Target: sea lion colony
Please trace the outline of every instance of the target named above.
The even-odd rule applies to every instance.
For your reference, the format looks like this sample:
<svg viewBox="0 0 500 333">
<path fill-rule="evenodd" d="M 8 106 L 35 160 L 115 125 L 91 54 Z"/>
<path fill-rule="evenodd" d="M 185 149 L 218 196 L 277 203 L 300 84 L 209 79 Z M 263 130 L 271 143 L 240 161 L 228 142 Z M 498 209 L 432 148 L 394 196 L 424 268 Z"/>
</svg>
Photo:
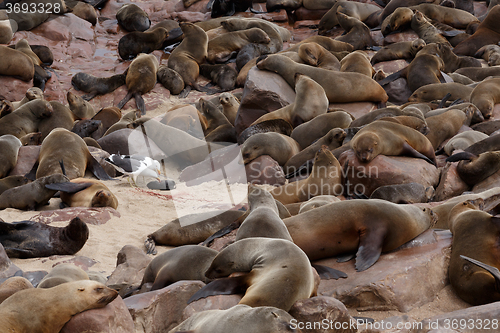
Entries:
<svg viewBox="0 0 500 333">
<path fill-rule="evenodd" d="M 242 159 L 248 171 L 257 165 L 277 171 L 271 176 L 262 170 L 252 181 L 269 187 L 249 187 L 247 210 L 195 216 L 201 222 L 183 227 L 177 218 L 158 230 L 143 230 L 147 253 L 155 253 L 158 246 L 177 246 L 157 257 L 134 281 L 107 282 L 105 277 L 62 269 L 60 283 L 74 283 L 65 290 L 42 293 L 30 291 L 43 277 L 39 275 L 26 284 L 18 282 L 21 271 L 9 270 L 10 260 L 0 255 L 0 295 L 24 293 L 25 297 L 13 296 L 0 303 L 0 313 L 34 308 L 34 319 L 27 325 L 23 313 L 1 317 L 0 324 L 19 331 L 57 332 L 73 315 L 90 308 L 99 308 L 114 300 L 117 293 L 101 285 L 74 281 L 94 279 L 109 285 L 127 300 L 183 280 L 203 281 L 208 286 L 184 296 L 192 302 L 212 295 L 234 293 L 242 295 L 239 306 L 226 310 L 240 326 L 237 331 L 292 331 L 293 303 L 319 295 L 333 296 L 331 277 L 341 286 L 387 262 L 384 252 L 397 256 L 412 250 L 401 246 L 425 232 L 439 238 L 430 228 L 450 229 L 453 239 L 441 254 L 445 273 L 458 296 L 473 306 L 500 301 L 500 287 L 497 206 L 499 202 L 500 139 L 497 122 L 500 99 L 499 31 L 500 7 L 495 1 L 367 1 L 268 1 L 243 14 L 252 2 L 210 1 L 215 11 L 210 12 L 207 1 L 148 1 L 124 6 L 114 1 L 88 1 L 85 13 L 76 6 L 79 1 L 43 0 L 44 12 L 22 13 L 24 6 L 37 3 L 29 0 L 5 0 L 1 2 L 0 89 L 0 219 L 0 242 L 11 259 L 58 255 L 74 256 L 92 235 L 84 217 L 70 216 L 62 227 L 8 218 L 18 210 L 46 210 L 47 203 L 120 211 L 119 172 L 103 159 L 110 154 L 138 154 L 172 162 L 180 183 L 195 175 L 207 177 L 207 160 L 224 165 L 228 143 L 240 143 Z M 94 34 L 106 50 L 88 52 L 84 45 L 92 38 L 75 30 L 78 43 L 69 59 L 57 59 L 66 36 L 55 36 L 52 25 L 72 21 Z M 165 330 L 176 331 L 233 331 L 235 326 L 224 321 L 215 306 Z M 60 314 L 54 329 L 42 328 L 40 321 L 54 314 L 29 301 L 68 303 L 69 314 Z M 377 301 L 353 302 L 338 296 L 349 307 L 377 308 Z M 76 289 L 104 291 L 103 299 L 83 294 L 69 301 Z M 204 317 L 219 321 L 218 326 L 204 326 Z M 245 309 L 246 304 L 262 310 L 260 314 Z M 256 328 L 259 320 L 268 320 L 269 326 Z M 113 68 L 99 67 L 99 59 L 107 63 Z M 258 319 L 245 324 L 250 313 Z M 323 259 L 323 267 L 309 262 Z M 49 5 L 58 12 L 46 14 Z M 308 209 L 298 210 L 311 199 Z M 33 85 L 42 92 L 33 95 Z M 137 107 L 127 102 L 133 96 Z"/>
</svg>

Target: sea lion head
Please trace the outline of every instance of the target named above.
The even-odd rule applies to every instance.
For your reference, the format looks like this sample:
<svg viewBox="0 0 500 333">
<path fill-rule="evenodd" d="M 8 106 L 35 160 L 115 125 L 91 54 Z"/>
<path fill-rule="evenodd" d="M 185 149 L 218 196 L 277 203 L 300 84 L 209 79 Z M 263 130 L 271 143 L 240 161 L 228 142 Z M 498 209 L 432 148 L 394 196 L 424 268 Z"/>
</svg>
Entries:
<svg viewBox="0 0 500 333">
<path fill-rule="evenodd" d="M 412 43 L 412 54 L 416 54 L 419 51 L 424 47 L 426 46 L 426 42 L 422 39 L 419 38 L 419 39 L 414 40 Z"/>
<path fill-rule="evenodd" d="M 342 145 L 342 143 L 346 137 L 347 135 L 346 131 L 340 128 L 335 128 L 331 130 L 330 130 L 327 135 L 327 139 L 328 145 L 331 145 L 333 143 L 338 143 L 338 146 Z"/>
<path fill-rule="evenodd" d="M 436 224 L 438 220 L 438 215 L 432 209 L 428 208 L 422 208 L 422 211 L 429 216 L 430 219 L 429 224 L 429 228 L 433 228 Z"/>
<path fill-rule="evenodd" d="M 353 150 L 355 151 L 356 155 L 361 162 L 366 163 L 370 162 L 374 158 L 378 155 L 377 147 L 379 143 L 379 137 L 375 133 L 369 132 L 363 132 L 353 143 Z"/>
<path fill-rule="evenodd" d="M 66 241 L 71 243 L 67 245 L 69 252 L 75 253 L 79 251 L 83 247 L 87 240 L 89 236 L 89 231 L 88 227 L 85 222 L 84 222 L 78 217 L 74 217 L 70 222 L 64 229 L 64 234 Z M 62 240 L 59 245 L 61 246 L 65 245 Z"/>
<path fill-rule="evenodd" d="M 111 207 L 115 209 L 117 208 L 117 201 L 115 197 L 110 191 L 104 190 L 98 190 L 94 195 L 91 201 L 91 207 Z"/>
<path fill-rule="evenodd" d="M 106 286 L 99 282 L 91 280 L 78 280 L 80 281 L 69 282 L 58 286 L 62 286 L 67 285 L 67 288 L 70 289 L 69 293 L 70 295 L 74 293 L 77 294 L 74 297 L 79 300 L 81 296 L 81 298 L 85 300 L 80 302 L 79 307 L 80 307 L 79 312 L 81 312 L 90 309 L 100 308 L 104 307 L 115 299 L 118 295 L 117 291 Z"/>
</svg>

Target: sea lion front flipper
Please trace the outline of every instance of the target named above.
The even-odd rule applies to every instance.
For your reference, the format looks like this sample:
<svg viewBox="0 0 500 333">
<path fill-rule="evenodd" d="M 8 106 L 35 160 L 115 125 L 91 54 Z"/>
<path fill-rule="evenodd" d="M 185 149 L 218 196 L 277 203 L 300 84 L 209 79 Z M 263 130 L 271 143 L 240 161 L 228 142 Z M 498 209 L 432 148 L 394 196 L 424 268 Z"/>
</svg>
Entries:
<svg viewBox="0 0 500 333">
<path fill-rule="evenodd" d="M 348 262 L 349 261 L 356 258 L 356 254 L 355 253 L 353 254 L 349 254 L 337 256 L 336 257 L 338 263 Z"/>
<path fill-rule="evenodd" d="M 461 258 L 470 262 L 484 269 L 490 273 L 495 278 L 496 286 L 497 291 L 500 290 L 500 271 L 495 267 L 486 264 L 474 259 L 468 257 L 463 255 L 460 255 Z"/>
<path fill-rule="evenodd" d="M 81 96 L 85 101 L 89 101 L 93 99 L 97 94 L 95 91 L 94 93 L 86 94 Z"/>
<path fill-rule="evenodd" d="M 103 168 L 95 158 L 89 153 L 88 164 L 89 169 L 94 175 L 94 176 L 100 180 L 113 180 L 113 178 L 109 176 Z"/>
<path fill-rule="evenodd" d="M 453 155 L 449 157 L 444 161 L 449 162 L 455 162 L 463 160 L 468 160 L 470 161 L 477 158 L 478 157 L 474 154 L 469 152 L 462 152 L 454 154 Z"/>
<path fill-rule="evenodd" d="M 332 279 L 347 278 L 347 274 L 343 272 L 324 265 L 311 264 L 311 265 L 317 272 L 321 279 L 328 280 L 328 279 Z"/>
<path fill-rule="evenodd" d="M 419 158 L 423 159 L 433 165 L 436 166 L 436 162 L 431 160 L 431 159 L 421 153 L 416 150 L 406 142 L 403 145 L 402 155 L 410 156 L 412 157 Z"/>
<path fill-rule="evenodd" d="M 379 258 L 381 254 L 383 242 L 386 232 L 385 227 L 381 224 L 375 224 L 372 228 L 360 232 L 360 238 L 358 250 L 356 256 L 356 260 L 355 265 L 356 271 L 360 272 L 365 270 L 372 266 Z"/>
<path fill-rule="evenodd" d="M 85 189 L 89 187 L 94 184 L 90 182 L 86 183 L 85 183 L 84 183 L 62 182 L 64 183 L 57 183 L 47 184 L 44 186 L 48 189 L 64 192 L 69 194 L 73 194 Z"/>
<path fill-rule="evenodd" d="M 192 302 L 209 296 L 220 295 L 243 294 L 247 288 L 247 275 L 237 276 L 238 277 L 223 278 L 217 279 L 211 282 L 202 288 L 197 292 L 188 300 L 187 304 L 190 304 Z"/>
<path fill-rule="evenodd" d="M 37 257 L 34 255 L 35 249 L 30 249 L 32 250 L 27 249 L 23 249 L 6 247 L 5 250 L 6 253 L 9 258 L 18 258 L 23 259 Z"/>
<path fill-rule="evenodd" d="M 186 98 L 189 94 L 192 88 L 192 87 L 188 85 L 189 86 L 187 86 L 179 93 L 178 98 Z"/>
<path fill-rule="evenodd" d="M 38 160 L 33 166 L 31 170 L 26 175 L 25 173 L 24 177 L 32 181 L 35 181 L 36 179 L 36 174 L 39 164 Z"/>
<path fill-rule="evenodd" d="M 236 229 L 240 226 L 243 221 L 242 219 L 240 222 L 241 216 L 239 219 L 224 227 L 210 236 L 200 245 L 204 246 L 208 247 L 210 243 L 214 240 L 218 238 L 220 238 L 227 234 Z M 241 217 L 245 216 L 246 218 L 245 214 Z"/>
</svg>

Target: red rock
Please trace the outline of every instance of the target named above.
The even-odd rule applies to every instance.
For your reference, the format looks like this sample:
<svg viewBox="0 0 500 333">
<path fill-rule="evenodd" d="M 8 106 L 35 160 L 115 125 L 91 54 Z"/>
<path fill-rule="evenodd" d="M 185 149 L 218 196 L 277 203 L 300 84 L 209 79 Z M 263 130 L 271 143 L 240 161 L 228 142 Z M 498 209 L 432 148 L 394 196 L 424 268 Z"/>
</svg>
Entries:
<svg viewBox="0 0 500 333">
<path fill-rule="evenodd" d="M 245 166 L 247 178 L 247 181 L 253 184 L 261 185 L 262 184 L 266 184 L 278 186 L 284 185 L 286 182 L 285 176 L 283 170 L 275 160 L 268 155 L 263 155 L 255 159 Z"/>
<path fill-rule="evenodd" d="M 419 38 L 417 33 L 412 30 L 408 30 L 403 32 L 399 33 L 390 34 L 384 38 L 384 45 L 387 45 L 392 44 L 397 42 L 408 41 L 412 41 Z"/>
<path fill-rule="evenodd" d="M 27 90 L 33 86 L 32 80 L 27 82 L 8 76 L 0 76 L 0 95 L 4 97 L 9 101 L 20 101 L 25 95 Z"/>
<path fill-rule="evenodd" d="M 348 150 L 340 156 L 339 161 L 343 168 L 343 175 L 347 183 L 344 188 L 344 192 L 351 195 L 355 192 L 364 194 L 369 197 L 374 190 L 381 186 L 414 182 L 420 183 L 426 187 L 438 185 L 440 173 L 436 167 L 422 159 L 403 156 L 389 156 L 379 155 L 369 163 L 361 163 L 357 158 L 353 150 Z M 346 168 L 345 163 L 349 163 Z"/>
<path fill-rule="evenodd" d="M 242 297 L 241 295 L 218 295 L 214 296 L 210 296 L 193 302 L 186 306 L 182 314 L 182 320 L 185 320 L 196 313 L 208 310 L 225 310 L 230 308 L 238 304 Z"/>
<path fill-rule="evenodd" d="M 474 14 L 476 17 L 480 17 L 486 14 L 488 8 L 485 3 L 481 2 L 474 1 L 473 3 L 474 7 Z"/>
<path fill-rule="evenodd" d="M 375 103 L 369 102 L 356 102 L 354 103 L 333 103 L 329 104 L 329 110 L 338 109 L 344 110 L 345 111 L 349 113 L 356 118 L 358 118 L 372 111 L 377 109 L 377 105 Z"/>
<path fill-rule="evenodd" d="M 10 171 L 9 176 L 16 175 L 24 175 L 30 172 L 38 158 L 40 150 L 40 146 L 35 146 L 32 145 L 28 146 L 22 146 L 19 150 L 17 163 L 15 167 Z"/>
<path fill-rule="evenodd" d="M 360 272 L 355 271 L 353 261 L 337 263 L 335 258 L 318 261 L 314 263 L 328 266 L 345 272 L 349 278 L 336 280 L 322 280 L 318 289 L 318 295 L 334 297 L 343 303 L 347 308 L 355 308 L 359 311 L 378 311 L 397 310 L 401 312 L 405 312 L 433 301 L 440 290 L 449 284 L 447 276 L 449 257 L 451 250 L 451 233 L 447 231 L 438 231 L 428 230 L 410 243 L 411 247 L 401 248 L 381 255 L 378 261 L 366 271 Z"/>
<path fill-rule="evenodd" d="M 385 39 L 380 30 L 376 31 L 371 31 L 370 34 L 374 43 L 374 45 L 379 46 L 383 46 L 385 41 Z"/>
<path fill-rule="evenodd" d="M 202 281 L 180 281 L 162 289 L 132 296 L 125 299 L 125 302 L 134 321 L 135 329 L 135 333 L 140 333 L 167 332 L 182 322 L 182 313 L 187 304 L 188 299 L 205 285 Z"/>
<path fill-rule="evenodd" d="M 117 298 L 103 308 L 84 311 L 73 316 L 70 321 L 65 324 L 59 333 L 78 333 L 82 332 L 91 333 L 112 333 L 133 332 L 134 328 L 134 322 L 122 298 L 119 295 Z"/>
<path fill-rule="evenodd" d="M 477 184 L 472 188 L 472 192 L 477 193 L 490 189 L 494 187 L 500 186 L 500 171 L 497 171 L 497 172 Z"/>
<path fill-rule="evenodd" d="M 386 75 L 389 75 L 403 69 L 409 65 L 409 62 L 403 59 L 400 59 L 396 60 L 388 61 L 376 63 L 373 67 L 375 71 L 383 70 Z"/>
<path fill-rule="evenodd" d="M 469 189 L 469 186 L 458 176 L 457 169 L 458 162 L 454 163 L 447 163 L 441 172 L 441 178 L 435 194 L 434 201 L 443 201 L 453 197 L 461 194 Z"/>
</svg>

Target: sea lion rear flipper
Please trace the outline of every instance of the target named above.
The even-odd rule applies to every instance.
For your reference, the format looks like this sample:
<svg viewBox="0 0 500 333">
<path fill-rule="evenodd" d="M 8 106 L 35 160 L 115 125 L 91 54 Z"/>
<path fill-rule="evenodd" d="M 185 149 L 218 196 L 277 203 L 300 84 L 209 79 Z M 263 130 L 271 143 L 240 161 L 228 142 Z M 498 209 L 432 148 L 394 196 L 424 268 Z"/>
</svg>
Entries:
<svg viewBox="0 0 500 333">
<path fill-rule="evenodd" d="M 451 93 L 447 93 L 442 99 L 438 106 L 438 109 L 442 108 L 446 105 L 445 104 L 451 96 Z"/>
<path fill-rule="evenodd" d="M 208 246 L 212 241 L 225 235 L 236 229 L 240 226 L 243 221 L 240 221 L 240 217 L 239 219 L 224 227 L 207 238 L 201 245 L 204 246 Z M 246 215 L 241 215 L 244 216 Z"/>
<path fill-rule="evenodd" d="M 126 96 L 121 100 L 117 106 L 120 109 L 122 109 L 125 104 L 131 99 L 133 94 L 130 92 L 128 92 Z"/>
<path fill-rule="evenodd" d="M 246 284 L 247 275 L 237 276 L 238 277 L 223 278 L 217 279 L 211 282 L 202 288 L 197 292 L 188 300 L 187 304 L 190 304 L 192 302 L 209 296 L 220 295 L 243 294 L 247 288 L 247 282 Z"/>
<path fill-rule="evenodd" d="M 347 262 L 357 257 L 355 253 L 353 254 L 348 254 L 344 255 L 336 256 L 337 262 L 340 263 Z"/>
<path fill-rule="evenodd" d="M 398 79 L 404 75 L 406 68 L 406 67 L 394 73 L 379 81 L 376 81 L 380 84 L 379 85 L 383 86 Z"/>
<path fill-rule="evenodd" d="M 381 224 L 377 224 L 372 228 L 360 233 L 360 238 L 359 247 L 357 252 L 356 257 L 355 267 L 358 272 L 363 271 L 367 269 L 373 265 L 379 258 L 381 254 L 383 242 L 386 232 L 385 227 Z"/>
<path fill-rule="evenodd" d="M 347 278 L 347 274 L 341 271 L 323 265 L 311 264 L 314 269 L 316 269 L 317 272 L 321 279 L 328 280 L 328 279 L 332 279 Z"/>
<path fill-rule="evenodd" d="M 178 97 L 181 98 L 186 98 L 189 94 L 192 88 L 192 87 L 188 85 L 189 86 L 187 86 L 179 93 Z"/>
<path fill-rule="evenodd" d="M 97 94 L 95 91 L 94 93 L 92 93 L 80 96 L 86 101 L 89 101 L 93 99 Z"/>
<path fill-rule="evenodd" d="M 91 155 L 89 157 L 89 162 L 88 166 L 91 172 L 100 180 L 113 180 L 113 178 L 109 176 L 103 168 L 95 158 Z"/>
<path fill-rule="evenodd" d="M 36 180 L 36 174 L 39 163 L 38 160 L 33 166 L 31 170 L 26 175 L 25 173 L 24 177 L 32 181 Z"/>
<path fill-rule="evenodd" d="M 36 249 L 23 249 L 6 247 L 5 250 L 6 253 L 9 258 L 18 258 L 23 259 L 36 257 L 34 254 L 35 251 L 36 253 Z"/>
<path fill-rule="evenodd" d="M 455 162 L 463 160 L 469 160 L 469 161 L 474 159 L 478 157 L 474 154 L 469 152 L 460 152 L 455 154 L 454 154 L 446 159 L 445 161 L 448 162 Z"/>
<path fill-rule="evenodd" d="M 445 153 L 444 146 L 442 148 L 436 151 L 435 150 L 435 155 L 441 155 Z"/>
<path fill-rule="evenodd" d="M 45 187 L 49 189 L 64 192 L 70 194 L 76 193 L 89 187 L 94 184 L 90 182 L 86 183 L 80 183 L 64 182 L 62 183 L 58 183 L 46 184 Z"/>
<path fill-rule="evenodd" d="M 142 115 L 145 115 L 146 113 L 145 104 L 144 100 L 141 95 L 140 93 L 135 93 L 134 96 L 136 103 L 137 108 L 140 110 Z"/>
<path fill-rule="evenodd" d="M 495 267 L 486 264 L 474 259 L 468 257 L 463 255 L 460 255 L 461 258 L 470 262 L 484 269 L 490 273 L 495 278 L 496 286 L 497 291 L 500 290 L 500 271 Z"/>
<path fill-rule="evenodd" d="M 419 158 L 423 159 L 433 165 L 436 166 L 436 162 L 432 160 L 426 156 L 416 150 L 406 142 L 403 144 L 403 148 L 402 155 L 405 155 L 417 158 Z"/>
</svg>

